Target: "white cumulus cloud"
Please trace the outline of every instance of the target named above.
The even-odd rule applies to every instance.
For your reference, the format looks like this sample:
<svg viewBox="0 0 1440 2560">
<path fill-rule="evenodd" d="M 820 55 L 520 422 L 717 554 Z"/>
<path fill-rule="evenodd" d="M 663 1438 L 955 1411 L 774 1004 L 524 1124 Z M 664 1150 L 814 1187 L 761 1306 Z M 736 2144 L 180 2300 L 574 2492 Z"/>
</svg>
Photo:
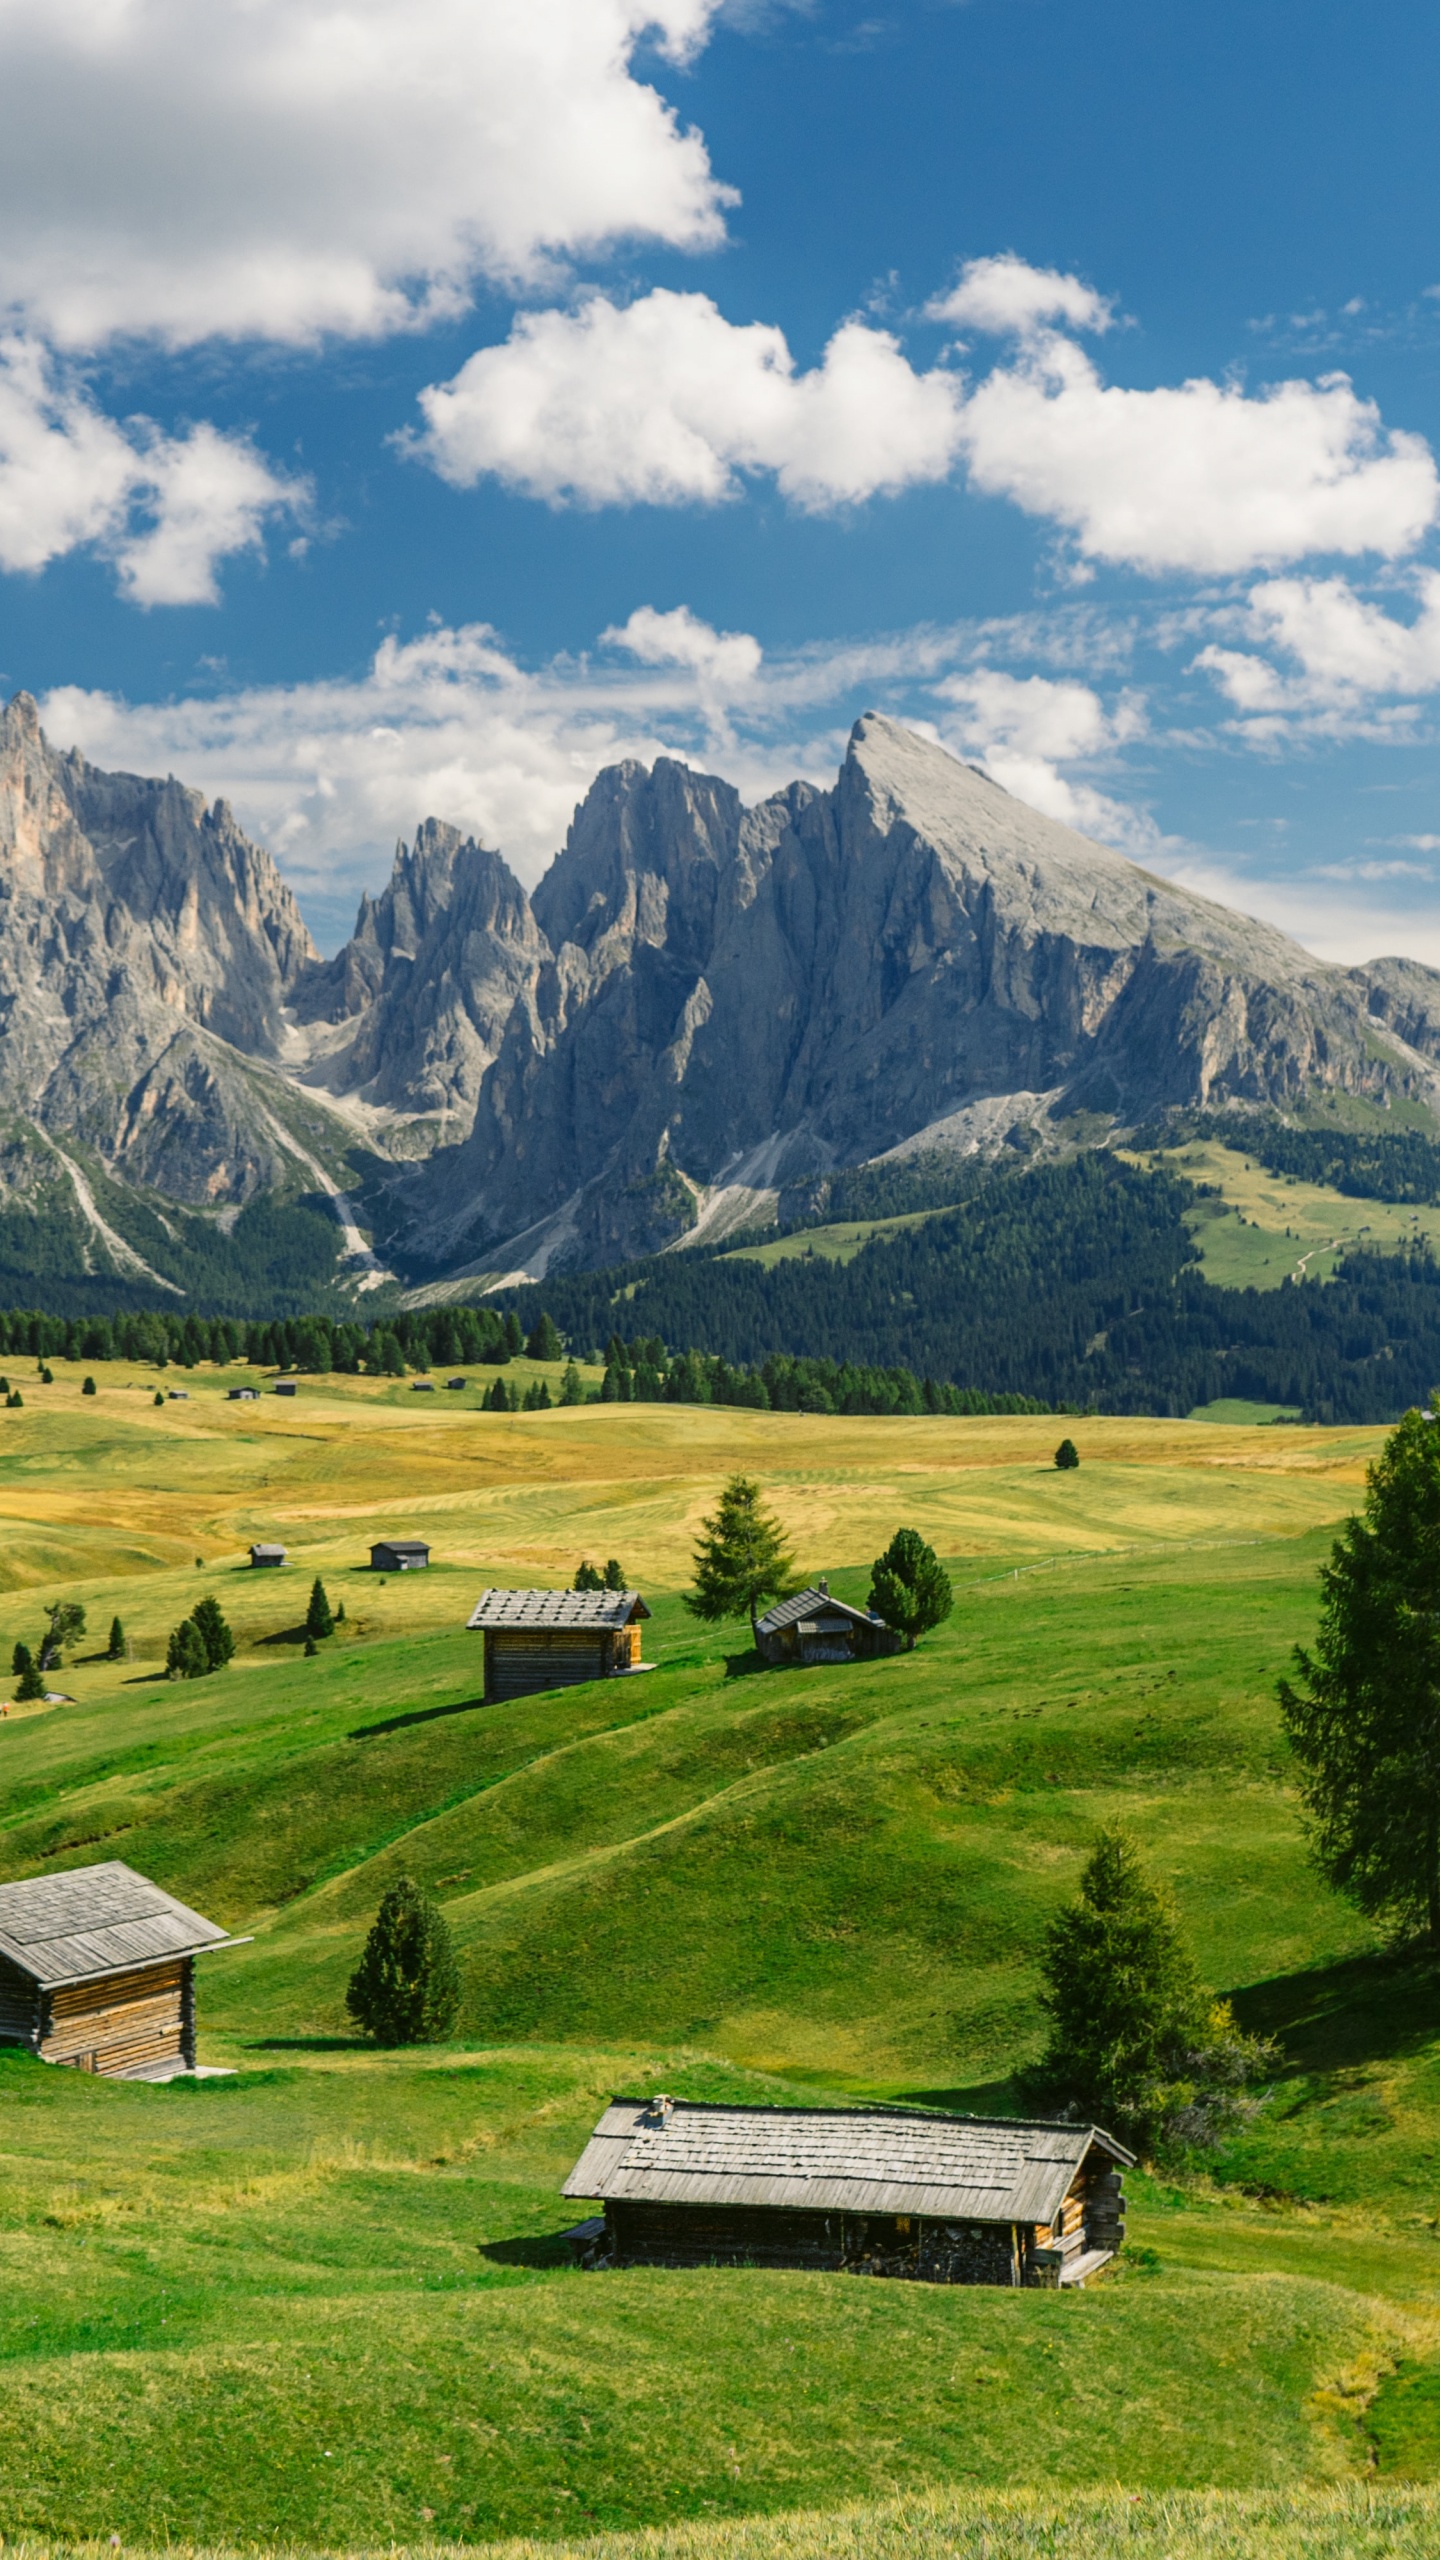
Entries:
<svg viewBox="0 0 1440 2560">
<path fill-rule="evenodd" d="M 120 425 L 100 411 L 79 386 L 62 378 L 44 349 L 21 337 L 0 338 L 0 569 L 33 573 L 74 550 L 93 546 L 115 561 L 123 591 L 141 605 L 213 602 L 217 595 L 216 569 L 222 557 L 260 546 L 267 517 L 300 504 L 304 492 L 279 477 L 249 443 L 202 422 L 181 436 L 168 436 L 143 418 Z"/>
<path fill-rule="evenodd" d="M 997 335 L 1027 336 L 1047 325 L 1061 324 L 1072 329 L 1103 331 L 1112 325 L 1113 305 L 1076 277 L 1051 269 L 1036 269 L 1010 252 L 967 262 L 954 288 L 926 306 L 925 317 Z"/>
<path fill-rule="evenodd" d="M 945 365 L 917 371 L 892 333 L 852 318 L 835 331 L 818 366 L 800 371 L 778 327 L 729 321 L 706 295 L 658 289 L 624 306 L 596 293 L 575 308 L 523 312 L 503 343 L 478 350 L 453 379 L 420 395 L 426 430 L 410 446 L 456 487 L 488 477 L 549 503 L 711 505 L 734 497 L 749 476 L 772 475 L 782 494 L 804 510 L 823 511 L 947 478 L 963 465 L 975 491 L 1004 497 L 1063 532 L 1080 558 L 1155 574 L 1235 575 L 1325 552 L 1397 558 L 1413 548 L 1440 513 L 1440 475 L 1422 437 L 1386 428 L 1377 408 L 1340 375 L 1284 382 L 1255 394 L 1205 378 L 1144 390 L 1109 384 L 1067 329 L 1106 327 L 1110 306 L 1080 280 L 1005 257 L 973 262 L 931 313 L 1016 337 L 1019 343 L 973 384 Z"/>
<path fill-rule="evenodd" d="M 1440 572 L 1425 569 L 1413 577 L 1419 610 L 1404 622 L 1361 594 L 1344 577 L 1272 579 L 1251 590 L 1244 617 L 1250 649 L 1231 649 L 1215 643 L 1202 651 L 1194 664 L 1210 673 L 1240 713 L 1341 725 L 1376 697 L 1425 695 L 1440 687 Z"/>
<path fill-rule="evenodd" d="M 1201 377 L 1176 386 L 1137 391 L 1105 383 L 1089 356 L 1069 339 L 1048 331 L 979 383 L 965 404 L 963 442 L 972 484 L 1066 530 L 1085 559 L 1152 572 L 1231 575 L 1320 553 L 1400 555 L 1413 548 L 1440 512 L 1440 484 L 1430 449 L 1418 435 L 1384 429 L 1378 410 L 1340 376 L 1283 383 L 1255 396 Z"/>
<path fill-rule="evenodd" d="M 1061 768 L 1113 757 L 1117 750 L 1146 733 L 1144 701 L 1127 689 L 1110 708 L 1094 690 L 1077 680 L 1022 676 L 984 665 L 944 678 L 933 690 L 951 709 L 939 724 L 942 737 L 1017 797 L 1048 816 L 1142 856 L 1153 854 L 1161 841 L 1151 821 L 1136 807 L 1110 799 L 1090 782 Z"/>
<path fill-rule="evenodd" d="M 890 334 L 851 320 L 835 332 L 818 367 L 798 373 L 781 330 L 758 323 L 732 325 L 707 296 L 659 289 L 623 307 L 597 294 L 574 310 L 521 313 L 505 343 L 475 353 L 452 381 L 422 394 L 427 431 L 418 448 L 448 481 L 466 487 L 487 475 L 550 502 L 711 504 L 736 494 L 742 474 L 773 473 L 783 494 L 805 510 L 822 511 L 947 476 L 959 443 L 958 380 L 943 369 L 917 375 Z"/>
<path fill-rule="evenodd" d="M 647 34 L 680 61 L 704 43 L 718 0 L 205 0 L 0 0 L 0 90 L 11 99 L 0 163 L 0 308 L 57 346 L 85 350 L 130 334 L 182 345 L 217 337 L 304 341 L 321 333 L 378 334 L 462 303 L 474 278 L 533 279 L 547 264 L 639 237 L 694 250 L 718 243 L 730 194 L 713 176 L 703 142 L 631 64 Z"/>
</svg>

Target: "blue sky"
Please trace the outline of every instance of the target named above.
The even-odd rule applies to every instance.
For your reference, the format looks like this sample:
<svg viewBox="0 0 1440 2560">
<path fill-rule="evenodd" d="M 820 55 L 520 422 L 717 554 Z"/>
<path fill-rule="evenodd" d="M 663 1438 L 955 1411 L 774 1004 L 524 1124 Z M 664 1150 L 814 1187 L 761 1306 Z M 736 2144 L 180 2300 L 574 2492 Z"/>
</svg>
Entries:
<svg viewBox="0 0 1440 2560">
<path fill-rule="evenodd" d="M 38 693 L 57 741 L 225 794 L 281 861 L 327 946 L 424 814 L 481 831 L 533 881 L 601 763 L 670 750 L 730 775 L 750 797 L 799 771 L 828 779 L 854 715 L 875 704 L 927 728 L 1028 799 L 1346 959 L 1397 949 L 1440 964 L 1440 246 L 1433 209 L 1440 19 L 1418 6 L 1089 6 L 1050 0 L 856 6 L 593 0 L 56 0 L 43 12 L 0 6 L 0 79 L 14 101 L 0 191 L 0 678 Z"/>
</svg>

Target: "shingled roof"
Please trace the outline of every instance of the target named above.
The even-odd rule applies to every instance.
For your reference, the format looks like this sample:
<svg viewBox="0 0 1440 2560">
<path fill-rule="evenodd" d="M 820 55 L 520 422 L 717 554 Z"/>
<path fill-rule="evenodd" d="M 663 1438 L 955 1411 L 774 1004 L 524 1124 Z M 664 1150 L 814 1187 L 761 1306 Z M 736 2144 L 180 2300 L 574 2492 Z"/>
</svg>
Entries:
<svg viewBox="0 0 1440 2560">
<path fill-rule="evenodd" d="M 638 1591 L 558 1591 L 541 1589 L 491 1590 L 485 1591 L 467 1623 L 470 1630 L 530 1627 L 604 1631 L 621 1629 L 637 1618 L 649 1619 L 650 1613 Z"/>
<path fill-rule="evenodd" d="M 788 1626 L 809 1619 L 837 1616 L 866 1625 L 883 1624 L 875 1613 L 857 1608 L 837 1598 L 821 1585 L 810 1587 L 774 1604 L 758 1622 L 757 1633 L 775 1634 Z"/>
<path fill-rule="evenodd" d="M 612 2100 L 563 2189 L 565 2196 L 684 2204 L 769 2206 L 824 2211 L 899 2213 L 1000 2223 L 1051 2222 L 1092 2145 L 1122 2166 L 1133 2156 L 1109 2135 L 1094 2127 L 1000 2119 L 931 2116 L 900 2109 L 835 2110 L 727 2107 L 625 2097 Z"/>
<path fill-rule="evenodd" d="M 230 1933 L 201 1916 L 122 1862 L 113 1861 L 0 1886 L 0 1955 L 47 1990 L 70 1985 L 231 1943 Z"/>
</svg>

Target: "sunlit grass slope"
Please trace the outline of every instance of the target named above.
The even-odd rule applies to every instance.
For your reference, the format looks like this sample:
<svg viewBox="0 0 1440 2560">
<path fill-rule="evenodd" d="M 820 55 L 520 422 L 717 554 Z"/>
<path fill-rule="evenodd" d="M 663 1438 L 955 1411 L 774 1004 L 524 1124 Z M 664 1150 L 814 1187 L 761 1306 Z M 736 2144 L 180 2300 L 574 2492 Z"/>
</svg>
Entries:
<svg viewBox="0 0 1440 2560">
<path fill-rule="evenodd" d="M 1327 1278 L 1345 1250 L 1361 1244 L 1376 1250 L 1395 1249 L 1420 1237 L 1440 1245 L 1440 1209 L 1352 1198 L 1327 1187 L 1267 1170 L 1259 1160 L 1214 1140 L 1197 1140 L 1135 1161 L 1166 1165 L 1193 1181 L 1212 1187 L 1219 1196 L 1199 1202 L 1189 1218 L 1207 1279 L 1219 1287 L 1277 1288 L 1285 1278 Z"/>
<path fill-rule="evenodd" d="M 1044 1421 L 884 1422 L 647 1407 L 498 1418 L 397 1385 L 306 1381 L 294 1403 L 226 1406 L 223 1375 L 192 1372 L 180 1406 L 115 1371 L 86 1400 L 68 1373 L 0 1419 L 0 1507 L 16 1527 L 0 1645 L 37 1633 L 42 1598 L 83 1597 L 99 1634 L 117 1610 L 138 1642 L 130 1663 L 65 1666 L 74 1702 L 0 1723 L 0 1876 L 122 1856 L 254 1941 L 201 1967 L 201 2058 L 234 2076 L 152 2090 L 0 2062 L 0 2532 L 349 2547 L 757 2518 L 927 2487 L 957 2493 L 915 2532 L 980 2550 L 976 2487 L 1293 2488 L 1359 2475 L 1422 2480 L 1440 2472 L 1440 2048 L 1432 1973 L 1387 1954 L 1308 1866 L 1273 1683 L 1314 1614 L 1314 1571 L 1381 1434 L 1113 1421 L 1078 1426 L 1081 1469 L 1057 1474 Z M 1083 2298 L 969 2292 L 741 2270 L 582 2276 L 567 2264 L 560 2185 L 606 2095 L 618 2086 L 832 2103 L 860 2093 L 1003 2110 L 1038 2039 L 1036 1954 L 1100 1820 L 1116 1815 L 1172 1884 L 1205 1971 L 1288 2055 L 1274 2100 L 1199 2180 L 1135 2179 L 1127 2260 Z M 867 1666 L 758 1673 L 743 1630 L 701 1629 L 678 1600 L 694 1526 L 733 1465 L 762 1477 L 808 1570 L 863 1598 L 868 1562 L 901 1520 L 918 1524 L 952 1561 L 956 1611 L 914 1654 Z M 618 1554 L 652 1603 L 649 1675 L 486 1709 L 466 1612 L 484 1580 L 566 1580 L 580 1554 Z M 460 1946 L 464 2010 L 451 2048 L 382 2057 L 353 2034 L 343 1990 L 384 1884 L 404 1870 L 434 1886 Z M 228 1672 L 181 1685 L 157 1676 L 167 1626 L 213 1588 L 243 1638 Z M 1254 2510 L 1257 2550 L 1338 2549 L 1344 2510 L 1273 2501 Z M 1249 2549 L 1224 2504 L 1174 2509 L 1167 2553 Z M 315 1570 L 348 1611 L 342 1635 L 305 1661 L 295 1635 Z M 432 1537 L 430 1573 L 378 1580 L 361 1561 L 385 1530 Z M 1117 2509 L 1078 2507 L 1046 2549 L 1108 2554 Z M 252 1574 L 238 1559 L 258 1534 L 291 1546 L 286 1575 Z M 1414 2550 L 1426 2511 L 1393 2509 L 1395 2539 L 1354 2548 Z"/>
</svg>

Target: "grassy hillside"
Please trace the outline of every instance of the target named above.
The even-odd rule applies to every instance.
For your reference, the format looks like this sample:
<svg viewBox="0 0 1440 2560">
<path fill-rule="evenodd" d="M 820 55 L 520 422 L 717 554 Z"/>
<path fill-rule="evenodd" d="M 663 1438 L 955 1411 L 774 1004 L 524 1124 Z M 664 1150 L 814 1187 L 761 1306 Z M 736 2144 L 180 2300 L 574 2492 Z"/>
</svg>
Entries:
<svg viewBox="0 0 1440 2560">
<path fill-rule="evenodd" d="M 1306 2549 L 1419 2550 L 1432 2509 L 1385 2507 L 1387 2541 L 1344 2542 L 1349 2507 L 1293 2505 L 1319 2483 L 1440 2477 L 1440 2045 L 1431 1972 L 1387 1952 L 1309 1870 L 1272 1695 L 1290 1645 L 1314 1623 L 1314 1571 L 1379 1433 L 1111 1420 L 1078 1426 L 1081 1469 L 1057 1474 L 1046 1421 L 856 1421 L 679 1407 L 604 1407 L 504 1418 L 381 1380 L 308 1381 L 293 1404 L 226 1405 L 223 1372 L 191 1372 L 189 1402 L 154 1407 L 154 1376 L 114 1369 L 90 1400 L 64 1375 L 0 1419 L 5 1651 L 62 1589 L 134 1633 L 131 1661 L 66 1664 L 74 1702 L 0 1722 L 0 1876 L 123 1856 L 254 1941 L 201 1967 L 201 2059 L 231 2075 L 155 2090 L 0 2061 L 0 2532 L 351 2545 L 703 2524 L 933 2489 L 918 2539 L 981 2548 L 976 2489 L 1264 2490 L 1270 2503 L 1156 2508 L 1174 2553 Z M 999 2110 L 1037 2041 L 1036 1950 L 1100 1819 L 1119 1814 L 1173 1884 L 1208 1975 L 1287 2051 L 1273 2100 L 1202 2176 L 1133 2179 L 1130 2245 L 1119 2269 L 1080 2298 L 935 2289 L 753 2271 L 575 2273 L 558 2186 L 612 2088 L 838 2101 L 857 2093 Z M 914 1655 L 861 1667 L 761 1674 L 739 1632 L 702 1630 L 678 1603 L 693 1526 L 735 1463 L 762 1475 L 808 1569 L 863 1597 L 867 1562 L 901 1519 L 919 1524 L 952 1560 L 956 1612 Z M 562 1579 L 584 1553 L 619 1556 L 652 1601 L 651 1675 L 485 1710 L 465 1613 L 484 1580 Z M 383 1885 L 402 1868 L 434 1884 L 461 1948 L 465 2011 L 451 2047 L 380 2056 L 353 2034 L 343 1991 Z M 243 1638 L 231 1670 L 188 1685 L 157 1676 L 166 1628 L 212 1588 Z M 1078 2506 L 1058 2542 L 1017 2512 L 1012 2547 L 1109 2554 L 1117 2509 Z M 294 1634 L 314 1570 L 348 1612 L 342 1635 L 306 1662 Z M 437 1567 L 381 1581 L 360 1560 L 385 1530 L 430 1534 Z M 239 1555 L 262 1532 L 292 1547 L 285 1576 L 251 1574 Z M 877 2549 L 901 2529 L 884 2517 L 852 2530 Z"/>
<path fill-rule="evenodd" d="M 1212 1138 L 1193 1141 L 1145 1158 L 1204 1186 L 1215 1195 L 1198 1202 L 1186 1219 L 1200 1251 L 1206 1277 L 1217 1287 L 1275 1289 L 1286 1279 L 1330 1279 L 1345 1250 L 1358 1246 L 1375 1251 L 1396 1251 L 1420 1238 L 1440 1247 L 1440 1207 L 1346 1196 L 1330 1186 L 1272 1170 L 1241 1147 Z"/>
</svg>

